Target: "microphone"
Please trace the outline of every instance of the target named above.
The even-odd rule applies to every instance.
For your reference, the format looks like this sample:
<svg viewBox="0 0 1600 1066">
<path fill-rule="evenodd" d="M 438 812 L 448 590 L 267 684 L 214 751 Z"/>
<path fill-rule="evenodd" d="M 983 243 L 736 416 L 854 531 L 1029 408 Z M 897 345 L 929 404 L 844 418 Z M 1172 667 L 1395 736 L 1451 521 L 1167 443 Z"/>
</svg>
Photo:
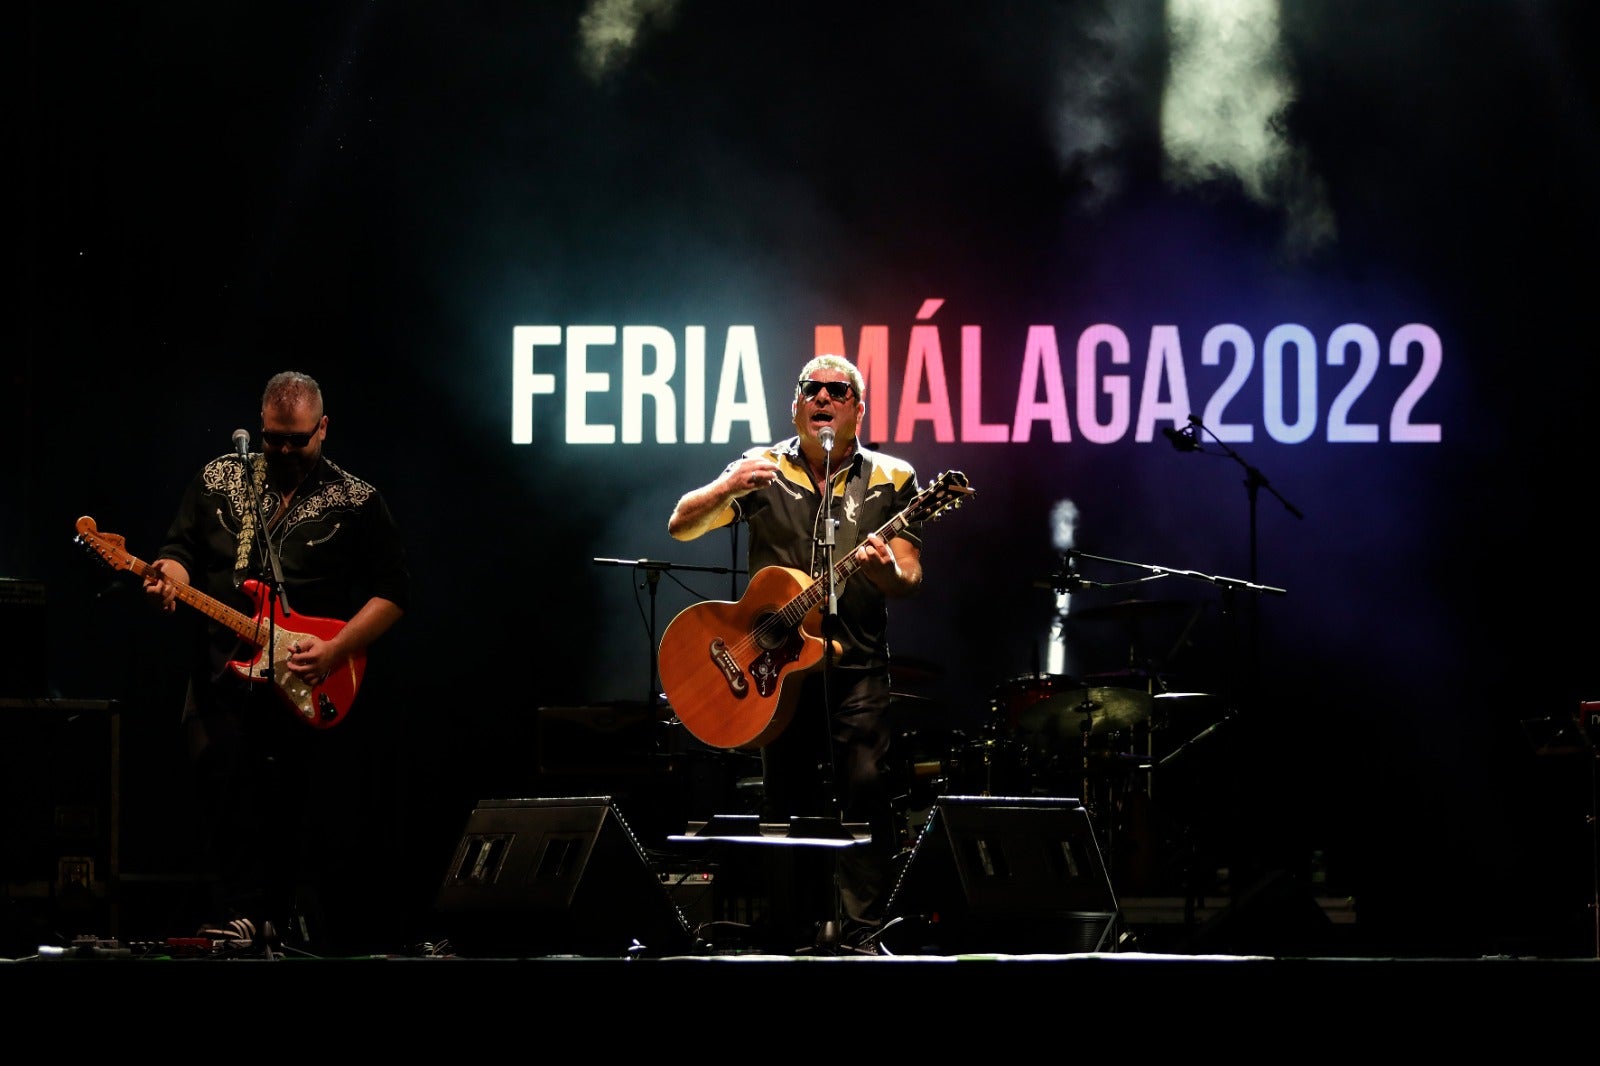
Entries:
<svg viewBox="0 0 1600 1066">
<path fill-rule="evenodd" d="M 1199 449 L 1199 444 L 1189 432 L 1171 427 L 1163 427 L 1162 432 L 1171 442 L 1175 449 L 1182 452 L 1195 451 Z"/>
<path fill-rule="evenodd" d="M 825 426 L 818 432 L 818 438 L 826 453 L 831 454 L 835 439 L 835 432 L 831 426 Z"/>
<path fill-rule="evenodd" d="M 248 458 L 250 439 L 250 433 L 246 430 L 241 428 L 235 430 L 232 435 L 232 443 L 236 456 L 242 459 Z"/>
</svg>

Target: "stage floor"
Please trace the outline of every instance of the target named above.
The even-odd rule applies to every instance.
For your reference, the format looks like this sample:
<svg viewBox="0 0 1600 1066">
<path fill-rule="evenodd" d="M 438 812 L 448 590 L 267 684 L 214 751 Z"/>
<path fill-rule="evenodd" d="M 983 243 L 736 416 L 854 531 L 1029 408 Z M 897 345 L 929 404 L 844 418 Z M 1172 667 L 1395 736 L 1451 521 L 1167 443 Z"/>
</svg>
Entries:
<svg viewBox="0 0 1600 1066">
<path fill-rule="evenodd" d="M 887 1054 L 955 1056 L 988 1050 L 1002 1054 L 1102 1054 L 1207 1053 L 1324 1058 L 1332 1050 L 1367 1053 L 1379 1048 L 1475 1051 L 1511 1047 L 1552 1054 L 1588 1032 L 1587 1018 L 1600 987 L 1600 960 L 1510 959 L 1277 958 L 1108 953 L 1043 956 L 798 956 L 718 955 L 653 958 L 489 958 L 386 956 L 322 959 L 290 954 L 270 959 L 178 959 L 91 953 L 0 964 L 0 990 L 16 1023 L 28 1017 L 93 1020 L 93 1031 L 128 1038 L 155 1025 L 165 1004 L 164 1036 L 232 1047 L 276 1038 L 289 1048 L 354 1045 L 364 1052 L 498 1054 L 501 1048 L 675 1057 L 695 1050 L 734 1055 L 787 1046 L 790 1054 L 862 1039 Z"/>
</svg>

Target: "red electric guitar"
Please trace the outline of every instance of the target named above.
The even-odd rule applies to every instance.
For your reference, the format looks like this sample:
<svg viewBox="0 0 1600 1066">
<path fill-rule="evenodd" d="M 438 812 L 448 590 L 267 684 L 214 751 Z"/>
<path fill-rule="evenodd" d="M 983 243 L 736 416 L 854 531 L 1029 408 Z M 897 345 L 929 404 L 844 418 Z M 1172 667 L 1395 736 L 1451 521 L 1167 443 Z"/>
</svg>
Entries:
<svg viewBox="0 0 1600 1066">
<path fill-rule="evenodd" d="M 813 580 L 801 570 L 769 565 L 752 576 L 740 601 L 706 601 L 683 609 L 664 630 L 659 651 L 659 667 L 664 692 L 678 720 L 701 742 L 720 748 L 760 749 L 776 738 L 792 719 L 804 675 L 822 664 L 821 609 L 827 595 L 827 582 Z M 930 520 L 973 493 L 964 473 L 952 471 L 939 475 L 902 512 L 876 531 L 886 542 L 910 524 Z M 836 588 L 860 567 L 852 551 L 832 568 Z"/>
<path fill-rule="evenodd" d="M 257 650 L 250 659 L 232 661 L 228 665 L 242 677 L 259 682 L 270 682 L 297 719 L 316 729 L 327 729 L 339 724 L 349 712 L 363 678 L 366 661 L 364 652 L 353 655 L 320 684 L 312 685 L 287 669 L 290 645 L 303 636 L 330 639 L 344 628 L 345 622 L 283 611 L 262 583 L 247 578 L 242 589 L 256 604 L 253 618 L 184 583 L 176 583 L 177 599 L 225 626 Z M 95 520 L 85 515 L 76 521 L 77 542 L 93 551 L 115 570 L 128 570 L 142 578 L 153 573 L 152 565 L 127 553 L 123 536 L 98 532 Z"/>
</svg>

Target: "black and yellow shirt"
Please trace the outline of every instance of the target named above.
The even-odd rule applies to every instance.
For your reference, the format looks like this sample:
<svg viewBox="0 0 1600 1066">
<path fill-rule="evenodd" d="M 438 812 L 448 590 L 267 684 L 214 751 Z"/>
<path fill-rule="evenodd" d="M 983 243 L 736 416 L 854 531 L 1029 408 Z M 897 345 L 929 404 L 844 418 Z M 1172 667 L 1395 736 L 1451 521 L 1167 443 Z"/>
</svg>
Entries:
<svg viewBox="0 0 1600 1066">
<path fill-rule="evenodd" d="M 771 484 L 732 501 L 714 523 L 719 527 L 743 520 L 749 528 L 747 566 L 751 575 L 768 566 L 784 566 L 818 578 L 825 576 L 828 560 L 821 497 L 800 451 L 798 436 L 784 441 L 746 451 L 743 457 L 766 457 L 777 463 L 781 473 Z M 835 563 L 870 534 L 880 530 L 905 510 L 919 492 L 913 467 L 905 461 L 865 448 L 858 448 L 833 478 L 828 511 L 837 523 L 833 556 Z M 888 664 L 886 596 L 859 573 L 846 580 L 838 590 L 839 640 L 843 650 L 836 666 L 849 669 L 884 669 Z M 899 534 L 921 547 L 918 524 L 908 524 Z"/>
</svg>

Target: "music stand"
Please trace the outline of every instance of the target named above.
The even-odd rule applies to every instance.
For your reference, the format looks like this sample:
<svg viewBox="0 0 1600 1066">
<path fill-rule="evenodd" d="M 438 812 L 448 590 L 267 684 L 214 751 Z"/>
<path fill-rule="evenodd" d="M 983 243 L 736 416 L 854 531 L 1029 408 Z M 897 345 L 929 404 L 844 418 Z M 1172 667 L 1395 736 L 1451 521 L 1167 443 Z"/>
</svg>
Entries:
<svg viewBox="0 0 1600 1066">
<path fill-rule="evenodd" d="M 759 815 L 716 815 L 709 822 L 691 822 L 685 834 L 668 836 L 669 843 L 695 846 L 709 855 L 718 868 L 734 876 L 719 880 L 718 914 L 734 906 L 752 920 L 750 924 L 767 926 L 769 937 L 810 938 L 814 947 L 827 948 L 837 937 L 810 933 L 804 928 L 808 918 L 824 914 L 814 925 L 837 931 L 840 927 L 840 900 L 836 882 L 836 865 L 844 850 L 871 844 L 870 825 L 820 816 L 794 817 L 788 822 L 762 822 Z M 791 941 L 776 941 L 768 947 L 785 954 L 796 951 Z M 750 880 L 749 865 L 754 859 L 763 875 Z M 766 905 L 764 911 L 758 904 L 763 897 Z"/>
<path fill-rule="evenodd" d="M 593 562 L 598 565 L 625 566 L 645 573 L 649 595 L 648 634 L 650 657 L 645 706 L 654 710 L 663 700 L 659 672 L 659 653 L 657 641 L 657 600 L 660 575 L 668 571 L 690 571 L 722 574 L 738 572 L 731 567 L 684 564 L 645 559 L 594 558 Z"/>
</svg>

